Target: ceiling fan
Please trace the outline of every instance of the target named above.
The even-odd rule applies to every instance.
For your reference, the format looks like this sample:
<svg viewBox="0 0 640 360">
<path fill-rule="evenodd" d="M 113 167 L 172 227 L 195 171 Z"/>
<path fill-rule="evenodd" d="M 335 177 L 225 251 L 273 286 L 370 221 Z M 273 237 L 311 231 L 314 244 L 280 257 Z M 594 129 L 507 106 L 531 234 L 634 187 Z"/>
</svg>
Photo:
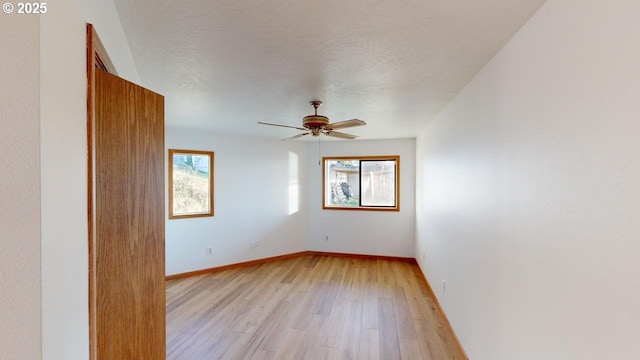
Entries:
<svg viewBox="0 0 640 360">
<path fill-rule="evenodd" d="M 309 115 L 302 118 L 302 127 L 291 126 L 285 125 L 261 122 L 258 122 L 258 124 L 298 129 L 305 132 L 282 140 L 282 141 L 294 139 L 307 135 L 318 136 L 321 134 L 328 136 L 345 139 L 355 139 L 357 136 L 340 132 L 334 131 L 336 129 L 367 125 L 364 121 L 356 119 L 347 120 L 333 123 L 329 123 L 329 118 L 325 116 L 317 114 L 317 109 L 323 102 L 315 100 L 310 102 L 315 111 L 314 115 Z"/>
</svg>

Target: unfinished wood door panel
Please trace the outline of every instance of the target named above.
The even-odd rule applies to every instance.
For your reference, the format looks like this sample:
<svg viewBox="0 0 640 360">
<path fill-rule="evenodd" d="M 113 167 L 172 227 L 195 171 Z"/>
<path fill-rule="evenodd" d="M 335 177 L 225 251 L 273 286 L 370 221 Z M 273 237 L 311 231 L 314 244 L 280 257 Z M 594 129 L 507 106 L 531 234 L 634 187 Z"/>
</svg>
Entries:
<svg viewBox="0 0 640 360">
<path fill-rule="evenodd" d="M 165 359 L 165 307 L 164 206 L 164 98 L 159 95 L 104 71 L 95 69 L 95 122 L 94 126 L 95 164 L 95 295 L 96 299 L 95 332 L 97 359 Z"/>
</svg>

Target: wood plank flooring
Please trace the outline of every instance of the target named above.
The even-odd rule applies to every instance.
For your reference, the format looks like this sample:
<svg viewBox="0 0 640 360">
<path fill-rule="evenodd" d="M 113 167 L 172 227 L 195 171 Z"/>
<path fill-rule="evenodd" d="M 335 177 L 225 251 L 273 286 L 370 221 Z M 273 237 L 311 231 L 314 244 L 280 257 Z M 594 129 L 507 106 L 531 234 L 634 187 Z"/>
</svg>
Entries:
<svg viewBox="0 0 640 360">
<path fill-rule="evenodd" d="M 402 359 L 453 360 L 466 359 L 458 348 L 453 335 L 439 312 L 415 263 L 391 260 L 319 255 L 313 254 L 187 278 L 167 281 L 167 360 L 249 359 Z"/>
</svg>

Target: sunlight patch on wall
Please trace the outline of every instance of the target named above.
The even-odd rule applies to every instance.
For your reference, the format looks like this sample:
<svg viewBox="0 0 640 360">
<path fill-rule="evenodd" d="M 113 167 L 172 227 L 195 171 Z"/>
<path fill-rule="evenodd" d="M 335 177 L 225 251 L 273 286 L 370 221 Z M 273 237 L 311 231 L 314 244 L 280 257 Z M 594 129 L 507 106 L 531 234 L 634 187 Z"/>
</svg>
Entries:
<svg viewBox="0 0 640 360">
<path fill-rule="evenodd" d="M 288 214 L 291 215 L 299 211 L 299 202 L 300 198 L 299 193 L 299 176 L 298 155 L 290 151 L 289 154 L 289 210 Z"/>
</svg>

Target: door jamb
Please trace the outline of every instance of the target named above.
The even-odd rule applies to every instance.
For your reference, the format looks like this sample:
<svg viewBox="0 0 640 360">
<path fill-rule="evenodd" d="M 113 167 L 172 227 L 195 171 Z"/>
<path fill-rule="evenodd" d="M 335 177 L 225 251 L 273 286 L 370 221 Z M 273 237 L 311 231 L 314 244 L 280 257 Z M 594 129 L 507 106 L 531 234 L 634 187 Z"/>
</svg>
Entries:
<svg viewBox="0 0 640 360">
<path fill-rule="evenodd" d="M 88 176 L 87 187 L 88 257 L 89 261 L 88 268 L 89 336 L 89 351 L 90 359 L 97 360 L 97 336 L 96 332 L 97 300 L 95 287 L 96 275 L 95 228 L 94 226 L 95 216 L 95 188 L 94 177 L 95 169 L 94 158 L 95 150 L 94 135 L 95 131 L 94 127 L 95 115 L 95 69 L 99 68 L 112 74 L 117 75 L 116 70 L 93 25 L 88 22 L 86 27 L 87 83 L 87 172 Z"/>
</svg>

